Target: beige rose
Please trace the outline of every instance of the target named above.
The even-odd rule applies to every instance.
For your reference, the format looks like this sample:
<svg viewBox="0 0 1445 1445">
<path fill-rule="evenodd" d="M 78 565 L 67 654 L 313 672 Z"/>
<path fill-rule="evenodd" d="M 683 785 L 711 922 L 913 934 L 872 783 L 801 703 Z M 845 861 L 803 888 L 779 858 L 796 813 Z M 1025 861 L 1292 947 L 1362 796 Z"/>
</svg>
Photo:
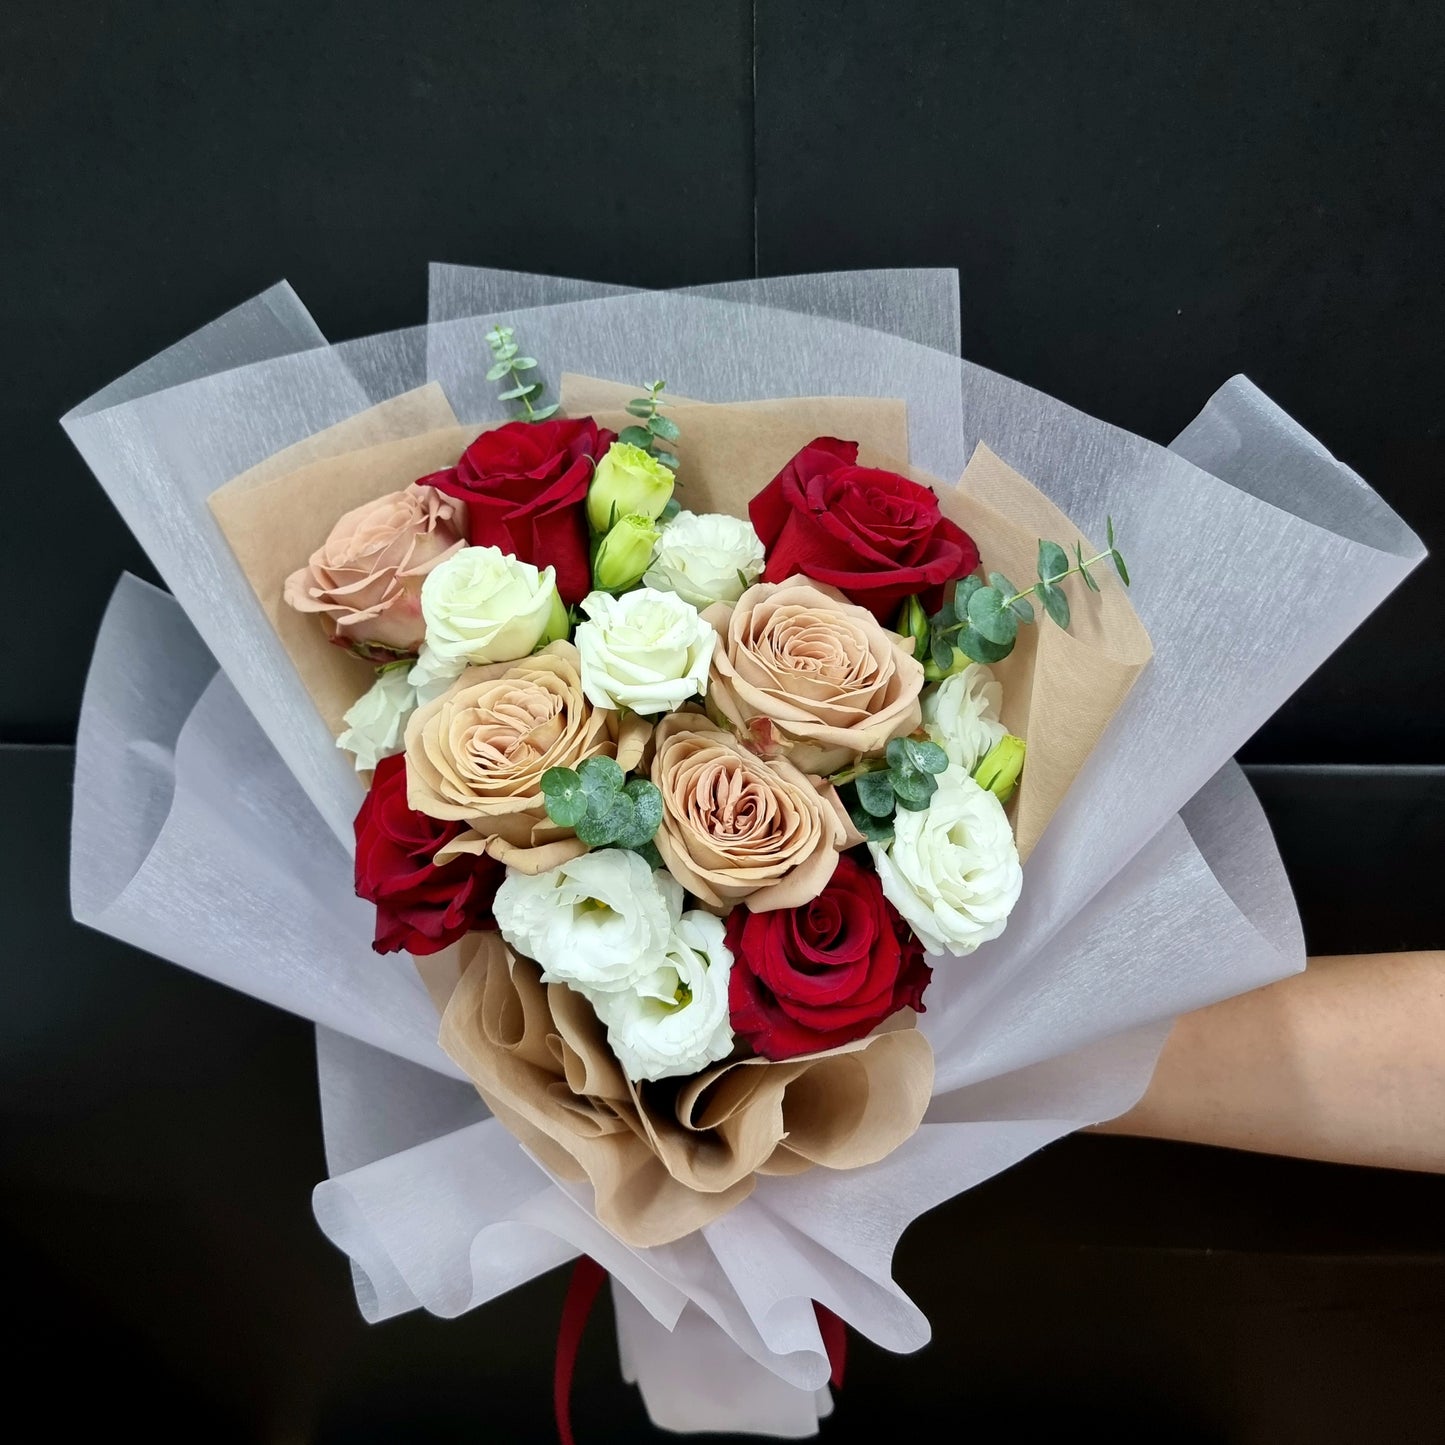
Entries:
<svg viewBox="0 0 1445 1445">
<path fill-rule="evenodd" d="M 925 675 L 908 642 L 881 626 L 867 609 L 848 603 L 839 592 L 799 575 L 781 583 L 753 585 L 731 606 L 716 603 L 703 614 L 720 635 L 711 664 L 708 706 L 715 716 L 747 736 L 758 719 L 797 767 L 814 775 L 832 773 L 865 755 L 880 753 L 891 739 L 909 734 L 921 726 L 920 694 Z"/>
<path fill-rule="evenodd" d="M 629 771 L 639 763 L 650 729 L 643 719 L 591 707 L 582 692 L 577 650 L 561 640 L 529 658 L 467 669 L 445 694 L 415 711 L 407 725 L 406 750 L 409 807 L 438 819 L 468 821 L 471 831 L 458 836 L 435 855 L 440 864 L 461 853 L 486 853 L 521 872 L 535 875 L 587 852 L 586 845 L 547 817 L 540 779 L 552 767 L 574 768 L 587 757 L 604 754 Z"/>
<path fill-rule="evenodd" d="M 414 484 L 345 513 L 335 525 L 324 544 L 285 582 L 284 601 L 298 611 L 320 613 L 335 638 L 350 643 L 371 644 L 404 653 L 417 651 L 426 635 L 419 597 L 424 579 L 437 564 L 463 546 L 467 526 L 466 505 L 427 486 Z"/>
<path fill-rule="evenodd" d="M 786 760 L 765 761 L 699 713 L 684 712 L 668 715 L 657 725 L 651 778 L 662 794 L 664 812 L 655 842 L 671 874 L 707 908 L 721 913 L 742 900 L 755 912 L 794 907 L 813 899 L 832 877 L 839 851 L 860 841 L 831 785 L 808 777 Z"/>
</svg>

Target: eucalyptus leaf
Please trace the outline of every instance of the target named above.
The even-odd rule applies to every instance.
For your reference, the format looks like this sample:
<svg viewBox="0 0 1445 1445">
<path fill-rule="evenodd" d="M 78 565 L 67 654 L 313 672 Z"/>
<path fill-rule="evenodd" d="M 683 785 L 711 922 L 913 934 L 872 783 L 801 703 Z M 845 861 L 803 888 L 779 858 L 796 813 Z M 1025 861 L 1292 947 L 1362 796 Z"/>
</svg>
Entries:
<svg viewBox="0 0 1445 1445">
<path fill-rule="evenodd" d="M 972 628 L 988 641 L 1001 645 L 1011 644 L 1017 635 L 1018 619 L 1005 604 L 1003 595 L 997 587 L 987 586 L 976 590 L 968 599 L 968 618 Z"/>
<path fill-rule="evenodd" d="M 636 850 L 651 841 L 661 823 L 663 811 L 661 792 L 647 779 L 633 778 L 625 784 L 622 795 L 631 801 L 633 808 L 633 815 L 630 827 L 618 835 L 619 846 Z"/>
<path fill-rule="evenodd" d="M 1020 590 L 1001 572 L 992 571 L 988 573 L 988 583 L 1007 597 L 1011 597 Z"/>
<path fill-rule="evenodd" d="M 1107 544 L 1111 551 L 1115 549 L 1115 531 L 1111 516 L 1106 516 L 1106 536 Z"/>
<path fill-rule="evenodd" d="M 541 389 L 538 383 L 523 383 L 499 394 L 499 399 L 505 401 L 519 399 L 528 396 Z"/>
<path fill-rule="evenodd" d="M 651 443 L 651 434 L 642 426 L 628 426 L 619 433 L 619 441 L 623 443 L 646 449 Z"/>
<path fill-rule="evenodd" d="M 955 586 L 953 602 L 957 620 L 962 620 L 966 614 L 966 606 L 972 594 L 984 586 L 985 581 L 981 573 L 976 572 L 958 580 Z"/>
<path fill-rule="evenodd" d="M 634 398 L 626 404 L 626 411 L 635 417 L 644 418 L 650 417 L 654 410 L 654 402 L 647 398 Z"/>
<path fill-rule="evenodd" d="M 1087 587 L 1092 591 L 1096 593 L 1100 592 L 1100 588 L 1098 583 L 1087 568 L 1080 573 Z"/>
<path fill-rule="evenodd" d="M 654 453 L 655 459 L 673 471 L 677 470 L 680 464 L 679 460 L 675 453 L 665 450 L 658 450 Z"/>
<path fill-rule="evenodd" d="M 613 841 L 616 831 L 611 822 L 608 812 L 589 804 L 581 819 L 573 826 L 577 838 L 591 848 L 597 848 L 605 846 Z"/>
<path fill-rule="evenodd" d="M 1020 620 L 1033 623 L 1035 615 L 1033 606 L 1026 597 L 1020 596 L 1013 599 L 1009 604 L 1011 609 Z"/>
<path fill-rule="evenodd" d="M 1067 629 L 1070 621 L 1070 609 L 1067 597 L 1062 588 L 1056 585 L 1041 583 L 1038 588 L 1038 595 L 1045 610 L 1053 621 L 1062 628 Z"/>
<path fill-rule="evenodd" d="M 882 818 L 890 816 L 894 809 L 894 793 L 888 772 L 880 770 L 863 774 L 856 779 L 856 786 L 859 803 L 872 816 Z"/>
<path fill-rule="evenodd" d="M 974 627 L 968 626 L 955 639 L 956 647 L 973 661 L 981 663 L 994 663 L 1000 661 L 1012 652 L 1012 643 L 1004 645 L 994 643 L 984 638 Z"/>
<path fill-rule="evenodd" d="M 558 411 L 560 403 L 553 403 L 544 407 L 534 408 L 529 418 L 530 422 L 540 422 L 549 418 Z"/>
<path fill-rule="evenodd" d="M 649 867 L 654 871 L 663 870 L 664 862 L 655 843 L 649 841 L 633 850 L 648 863 Z"/>
<path fill-rule="evenodd" d="M 934 632 L 931 637 L 930 646 L 930 654 L 932 662 L 942 672 L 946 672 L 952 667 L 954 658 L 954 647 L 951 641 L 940 632 Z"/>
<path fill-rule="evenodd" d="M 943 772 L 948 765 L 948 756 L 942 747 L 932 741 L 920 739 L 909 738 L 904 740 L 908 756 L 912 766 L 923 773 L 935 775 Z"/>
<path fill-rule="evenodd" d="M 848 809 L 850 817 L 857 831 L 869 842 L 886 843 L 892 840 L 894 833 L 891 817 L 887 819 L 880 819 L 868 813 L 855 799 Z"/>
<path fill-rule="evenodd" d="M 583 761 L 577 771 L 583 790 L 590 794 L 604 793 L 611 794 L 620 793 L 623 787 L 625 776 L 622 768 L 612 759 L 602 755 L 596 755 Z"/>
<path fill-rule="evenodd" d="M 486 380 L 495 382 L 508 374 L 511 368 L 507 361 L 497 361 L 486 372 Z"/>
<path fill-rule="evenodd" d="M 1063 576 L 1070 570 L 1068 556 L 1062 547 L 1055 542 L 1041 539 L 1039 543 L 1038 558 L 1039 577 L 1046 582 L 1055 581 Z"/>
<path fill-rule="evenodd" d="M 954 599 L 945 599 L 932 620 L 940 627 L 949 627 L 959 620 Z"/>
<path fill-rule="evenodd" d="M 895 771 L 887 774 L 899 805 L 910 811 L 920 811 L 926 807 L 937 787 L 937 780 L 928 773 L 918 772 L 899 773 Z"/>
<path fill-rule="evenodd" d="M 534 369 L 539 365 L 538 361 L 531 357 L 522 356 L 512 359 L 511 366 L 514 371 L 522 371 Z"/>
<path fill-rule="evenodd" d="M 885 758 L 890 768 L 897 771 L 907 771 L 912 767 L 902 738 L 894 738 L 889 741 L 885 748 Z"/>
<path fill-rule="evenodd" d="M 508 361 L 517 356 L 519 347 L 509 341 L 497 349 L 497 355 L 499 359 Z"/>
<path fill-rule="evenodd" d="M 647 424 L 648 430 L 655 436 L 665 441 L 676 442 L 680 436 L 680 429 L 671 419 L 660 414 L 651 417 Z"/>
<path fill-rule="evenodd" d="M 673 520 L 681 510 L 681 505 L 677 498 L 670 497 L 658 517 L 659 524 L 665 524 Z"/>
<path fill-rule="evenodd" d="M 1127 588 L 1130 584 L 1130 578 L 1122 556 L 1117 550 L 1112 550 L 1111 556 L 1114 567 L 1120 578 Z"/>
<path fill-rule="evenodd" d="M 562 795 L 581 787 L 581 781 L 577 773 L 572 769 L 563 767 L 555 767 L 545 770 L 540 779 L 541 790 L 545 796 Z"/>
</svg>

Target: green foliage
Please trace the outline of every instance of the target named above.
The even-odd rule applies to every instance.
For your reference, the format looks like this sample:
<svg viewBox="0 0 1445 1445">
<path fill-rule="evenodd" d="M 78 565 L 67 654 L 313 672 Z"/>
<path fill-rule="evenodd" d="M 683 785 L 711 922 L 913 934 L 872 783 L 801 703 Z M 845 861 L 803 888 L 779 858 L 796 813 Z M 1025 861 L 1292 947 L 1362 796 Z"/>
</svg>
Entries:
<svg viewBox="0 0 1445 1445">
<path fill-rule="evenodd" d="M 486 335 L 486 340 L 495 360 L 486 373 L 486 380 L 494 382 L 510 379 L 512 385 L 498 394 L 500 400 L 520 403 L 524 421 L 541 422 L 556 413 L 559 405 L 533 406 L 533 400 L 539 401 L 545 392 L 545 384 L 538 380 L 528 380 L 525 373 L 535 371 L 540 364 L 534 357 L 520 355 L 514 339 L 514 328 L 495 325 Z"/>
<path fill-rule="evenodd" d="M 677 470 L 679 463 L 675 452 L 659 445 L 663 441 L 674 445 L 680 438 L 680 429 L 675 422 L 661 413 L 662 397 L 666 382 L 658 379 L 649 385 L 648 396 L 632 398 L 626 405 L 627 413 L 638 418 L 641 424 L 627 427 L 619 435 L 619 440 L 642 448 L 672 470 Z"/>
<path fill-rule="evenodd" d="M 947 755 L 935 742 L 909 737 L 890 740 L 883 759 L 868 759 L 832 778 L 858 831 L 869 841 L 885 842 L 892 837 L 896 810 L 925 811 L 937 787 L 936 776 L 947 767 Z"/>
<path fill-rule="evenodd" d="M 921 606 L 917 597 L 907 599 L 900 613 L 898 629 L 913 638 L 915 655 L 924 663 L 926 680 L 936 682 L 963 668 L 970 661 L 987 664 L 1003 660 L 1014 648 L 1020 623 L 1035 623 L 1034 597 L 1055 624 L 1067 630 L 1071 619 L 1070 603 L 1062 585 L 1070 576 L 1079 575 L 1088 589 L 1097 594 L 1101 589 L 1090 569 L 1108 559 L 1125 586 L 1131 581 L 1124 560 L 1117 548 L 1112 518 L 1106 518 L 1108 549 L 1086 559 L 1080 542 L 1074 543 L 1073 564 L 1064 546 L 1047 539 L 1039 539 L 1036 581 L 1021 590 L 1001 572 L 976 572 L 958 580 L 933 616 L 920 623 Z"/>
<path fill-rule="evenodd" d="M 661 865 L 653 840 L 662 818 L 662 799 L 659 790 L 647 779 L 636 777 L 628 779 L 616 761 L 601 755 L 586 759 L 578 769 L 552 768 L 543 773 L 541 784 L 547 815 L 555 824 L 572 829 L 581 841 L 594 848 L 610 846 L 640 852 L 655 868 Z"/>
</svg>

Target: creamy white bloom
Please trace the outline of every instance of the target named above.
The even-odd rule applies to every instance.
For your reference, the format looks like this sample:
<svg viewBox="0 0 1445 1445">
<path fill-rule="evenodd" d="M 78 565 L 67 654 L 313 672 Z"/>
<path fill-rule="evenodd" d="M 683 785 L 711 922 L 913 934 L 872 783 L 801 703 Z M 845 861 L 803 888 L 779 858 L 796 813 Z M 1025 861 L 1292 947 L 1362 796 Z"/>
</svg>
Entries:
<svg viewBox="0 0 1445 1445">
<path fill-rule="evenodd" d="M 681 915 L 672 932 L 665 953 L 655 969 L 629 989 L 591 995 L 599 1017 L 607 1028 L 608 1043 L 629 1079 L 639 1081 L 689 1075 L 729 1055 L 733 1047 L 729 1007 L 729 977 L 732 961 L 721 919 L 695 909 Z"/>
<path fill-rule="evenodd" d="M 696 694 L 706 693 L 710 661 L 718 637 L 714 628 L 702 620 L 696 608 L 677 595 L 647 587 L 617 597 L 595 590 L 580 603 L 589 620 L 577 625 L 574 641 L 581 658 L 581 678 L 585 695 L 595 707 L 630 710 L 647 715 L 669 712 Z"/>
<path fill-rule="evenodd" d="M 1014 838 L 1002 804 L 957 765 L 951 765 L 938 777 L 938 787 L 924 812 L 897 811 L 894 838 L 888 845 L 868 844 L 885 894 L 930 953 L 965 954 L 1002 933 L 1022 887 L 1022 873 Z"/>
<path fill-rule="evenodd" d="M 1003 690 L 988 667 L 971 662 L 958 673 L 948 677 L 923 697 L 922 714 L 927 736 L 945 750 L 950 762 L 971 773 L 980 759 L 1005 736 L 1006 730 L 999 719 Z"/>
<path fill-rule="evenodd" d="M 503 938 L 516 950 L 540 965 L 544 981 L 565 983 L 591 996 L 632 987 L 658 968 L 682 908 L 682 887 L 665 872 L 654 873 L 643 858 L 631 851 L 611 849 L 587 853 L 532 877 L 509 869 L 494 901 L 494 915 Z"/>
<path fill-rule="evenodd" d="M 541 642 L 565 634 L 566 616 L 556 588 L 554 568 L 539 569 L 493 547 L 466 547 L 436 566 L 427 576 L 421 590 L 421 605 L 427 637 L 408 679 L 422 691 L 424 701 L 437 694 L 468 666 L 508 661 L 529 655 Z"/>
<path fill-rule="evenodd" d="M 650 587 L 675 593 L 701 610 L 717 602 L 733 603 L 761 576 L 765 563 L 764 545 L 748 521 L 721 514 L 697 514 L 682 510 L 663 530 L 655 554 L 643 580 Z"/>
<path fill-rule="evenodd" d="M 407 667 L 390 666 L 381 671 L 372 686 L 343 716 L 348 728 L 337 738 L 337 746 L 354 754 L 356 770 L 373 771 L 380 760 L 403 750 L 406 721 L 416 706 L 416 691 L 409 680 Z"/>
</svg>

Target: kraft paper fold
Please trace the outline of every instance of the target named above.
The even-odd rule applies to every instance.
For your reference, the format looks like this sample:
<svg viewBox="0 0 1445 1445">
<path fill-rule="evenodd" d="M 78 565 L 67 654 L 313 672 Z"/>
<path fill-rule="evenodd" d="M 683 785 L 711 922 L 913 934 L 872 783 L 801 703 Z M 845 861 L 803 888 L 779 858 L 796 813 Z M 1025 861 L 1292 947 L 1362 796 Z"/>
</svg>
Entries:
<svg viewBox="0 0 1445 1445">
<path fill-rule="evenodd" d="M 627 1244 L 641 1248 L 677 1240 L 726 1213 L 752 1191 L 758 1173 L 793 1173 L 815 1166 L 849 1170 L 885 1157 L 918 1128 L 932 1092 L 932 1050 L 906 1016 L 866 1039 L 823 1053 L 777 1063 L 751 1058 L 726 1062 L 688 1080 L 635 1084 L 626 1079 L 606 1043 L 605 1033 L 587 999 L 562 984 L 543 985 L 537 965 L 513 955 L 498 934 L 472 934 L 461 945 L 465 969 L 443 1013 L 439 1038 L 444 1051 L 470 1076 L 487 1105 L 548 1168 L 565 1179 L 591 1182 L 597 1218 Z"/>
</svg>

